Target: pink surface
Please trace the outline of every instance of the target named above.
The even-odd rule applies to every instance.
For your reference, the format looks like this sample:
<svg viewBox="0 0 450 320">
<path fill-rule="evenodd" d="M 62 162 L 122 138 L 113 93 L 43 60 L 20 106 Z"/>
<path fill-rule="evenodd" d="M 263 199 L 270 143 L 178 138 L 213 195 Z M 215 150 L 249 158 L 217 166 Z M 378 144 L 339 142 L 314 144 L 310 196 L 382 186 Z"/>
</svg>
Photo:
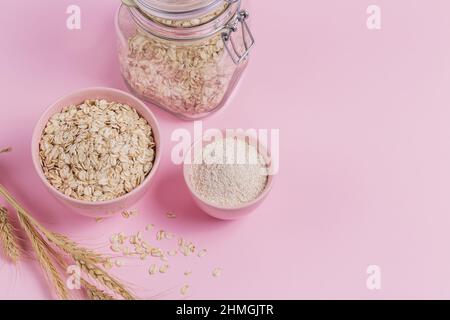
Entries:
<svg viewBox="0 0 450 320">
<path fill-rule="evenodd" d="M 217 221 L 200 212 L 189 195 L 183 181 L 182 168 L 170 162 L 170 133 L 181 126 L 192 130 L 192 123 L 181 122 L 161 111 L 153 109 L 160 123 L 165 147 L 160 169 L 150 190 L 136 206 L 141 213 L 128 221 L 119 216 L 98 224 L 91 219 L 73 215 L 47 192 L 33 169 L 30 151 L 31 134 L 36 122 L 50 103 L 71 91 L 90 86 L 107 86 L 124 89 L 117 64 L 113 17 L 119 1 L 103 0 L 41 0 L 38 4 L 31 0 L 5 2 L 0 13 L 0 67 L 1 73 L 0 146 L 13 146 L 14 152 L 0 157 L 0 180 L 48 227 L 68 234 L 87 245 L 106 249 L 108 235 L 118 231 L 137 231 L 150 222 L 178 234 L 209 250 L 205 258 L 179 258 L 166 275 L 150 277 L 147 273 L 149 262 L 127 261 L 127 266 L 113 272 L 131 284 L 142 297 L 180 298 L 178 287 L 188 282 L 191 286 L 189 298 L 450 298 L 450 215 L 450 125 L 450 81 L 449 2 L 445 0 L 364 1 L 287 0 L 276 4 L 252 1 L 252 27 L 258 42 L 245 78 L 236 97 L 224 111 L 204 123 L 206 127 L 279 128 L 281 133 L 281 163 L 276 185 L 265 202 L 254 215 L 236 222 Z M 0 266 L 0 298 L 52 298 L 35 264 L 30 260 L 16 269 L 1 261 Z M 383 23 L 380 32 L 366 29 L 366 8 L 375 1 L 381 8 Z M 65 28 L 67 6 L 76 2 L 82 9 L 82 30 L 70 31 Z M 377 264 L 382 269 L 382 290 L 372 292 L 366 288 L 366 267 Z M 223 267 L 223 275 L 216 279 L 210 277 L 213 267 Z M 170 220 L 164 216 L 168 210 L 178 213 L 178 219 Z M 195 272 L 188 281 L 181 273 L 188 268 Z"/>
</svg>

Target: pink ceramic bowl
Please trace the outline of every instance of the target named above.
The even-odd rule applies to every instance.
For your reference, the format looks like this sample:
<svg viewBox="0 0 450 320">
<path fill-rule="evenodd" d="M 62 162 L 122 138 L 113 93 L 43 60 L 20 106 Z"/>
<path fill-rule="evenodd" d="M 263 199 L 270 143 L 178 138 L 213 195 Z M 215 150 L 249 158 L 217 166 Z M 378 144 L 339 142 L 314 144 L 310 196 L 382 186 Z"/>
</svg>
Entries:
<svg viewBox="0 0 450 320">
<path fill-rule="evenodd" d="M 269 175 L 267 184 L 265 189 L 258 198 L 253 201 L 239 207 L 232 208 L 222 207 L 218 206 L 203 199 L 197 195 L 195 190 L 191 183 L 192 164 L 190 164 L 185 160 L 183 167 L 184 180 L 196 204 L 207 214 L 215 218 L 223 220 L 234 220 L 245 216 L 253 212 L 256 208 L 260 206 L 267 196 L 273 187 L 275 175 Z M 257 143 L 254 145 L 259 145 L 259 150 L 267 164 L 271 164 L 270 149 L 269 152 L 266 146 L 260 143 L 256 137 L 247 137 L 250 143 Z M 209 141 L 205 142 L 203 138 L 193 144 L 187 154 L 186 159 L 192 158 L 194 152 L 198 152 L 211 142 Z M 225 138 L 225 130 L 221 132 Z M 245 139 L 245 137 L 241 137 L 240 139 Z"/>
<path fill-rule="evenodd" d="M 159 166 L 161 155 L 161 142 L 159 125 L 154 115 L 143 102 L 129 94 L 119 90 L 99 87 L 100 88 L 89 88 L 71 94 L 60 99 L 48 108 L 38 122 L 35 128 L 32 139 L 32 159 L 37 173 L 43 183 L 50 192 L 54 196 L 65 204 L 73 208 L 76 213 L 91 217 L 107 217 L 128 208 L 141 198 L 149 186 Z M 61 111 L 63 107 L 71 105 L 77 105 L 89 99 L 103 99 L 126 104 L 136 109 L 139 114 L 146 119 L 152 128 L 156 145 L 156 156 L 153 168 L 142 184 L 131 192 L 114 200 L 98 202 L 81 201 L 67 196 L 52 186 L 44 175 L 39 159 L 39 146 L 42 133 L 50 117 L 56 113 Z"/>
</svg>

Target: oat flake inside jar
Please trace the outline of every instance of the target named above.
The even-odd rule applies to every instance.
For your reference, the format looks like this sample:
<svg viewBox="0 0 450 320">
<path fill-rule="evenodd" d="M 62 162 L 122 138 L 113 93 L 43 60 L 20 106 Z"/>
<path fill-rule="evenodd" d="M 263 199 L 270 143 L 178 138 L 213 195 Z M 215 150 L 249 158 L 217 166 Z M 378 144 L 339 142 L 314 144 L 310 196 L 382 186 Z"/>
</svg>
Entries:
<svg viewBox="0 0 450 320">
<path fill-rule="evenodd" d="M 119 39 L 119 57 L 122 74 L 129 88 L 135 95 L 184 119 L 197 119 L 207 116 L 223 107 L 234 90 L 248 63 L 249 54 L 255 42 L 247 22 L 249 13 L 241 9 L 241 0 L 122 0 L 123 4 L 119 11 L 117 19 L 117 28 Z"/>
</svg>

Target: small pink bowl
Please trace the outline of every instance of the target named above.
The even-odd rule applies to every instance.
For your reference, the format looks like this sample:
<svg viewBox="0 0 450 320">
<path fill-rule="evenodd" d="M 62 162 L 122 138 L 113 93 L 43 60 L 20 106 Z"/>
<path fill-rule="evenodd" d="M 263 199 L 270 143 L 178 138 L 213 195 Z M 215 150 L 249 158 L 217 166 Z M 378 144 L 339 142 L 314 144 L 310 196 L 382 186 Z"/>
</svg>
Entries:
<svg viewBox="0 0 450 320">
<path fill-rule="evenodd" d="M 140 199 L 148 188 L 153 177 L 158 169 L 161 157 L 161 147 L 160 130 L 159 125 L 154 115 L 143 102 L 129 94 L 115 89 L 98 87 L 85 89 L 71 94 L 60 99 L 48 108 L 38 122 L 33 133 L 32 142 L 32 158 L 36 172 L 45 186 L 54 196 L 65 204 L 73 208 L 76 213 L 86 216 L 93 217 L 108 217 L 131 206 Z M 43 172 L 39 159 L 39 146 L 42 134 L 49 119 L 55 114 L 59 112 L 65 107 L 71 105 L 77 105 L 87 100 L 93 100 L 95 99 L 103 99 L 129 105 L 135 109 L 144 118 L 148 121 L 153 130 L 156 147 L 156 155 L 154 164 L 152 170 L 142 183 L 135 189 L 129 193 L 116 199 L 108 201 L 94 202 L 78 200 L 65 195 L 50 184 Z"/>
<path fill-rule="evenodd" d="M 242 206 L 231 208 L 221 207 L 207 201 L 198 196 L 193 186 L 192 186 L 190 177 L 192 172 L 192 164 L 187 163 L 185 159 L 183 167 L 184 180 L 195 202 L 204 212 L 213 217 L 222 220 L 235 220 L 250 214 L 258 207 L 261 205 L 273 187 L 275 175 L 269 175 L 267 184 L 265 189 L 258 198 Z M 258 139 L 254 137 L 247 137 L 247 141 L 251 143 L 259 146 L 259 150 L 266 163 L 271 164 L 271 159 L 267 147 L 260 143 Z M 206 143 L 202 137 L 202 139 L 194 143 L 191 147 L 186 156 L 186 159 L 193 156 L 193 152 L 203 149 L 206 146 L 212 142 L 206 140 Z M 221 132 L 225 138 L 225 129 Z M 245 137 L 239 137 L 239 139 L 245 140 Z"/>
</svg>

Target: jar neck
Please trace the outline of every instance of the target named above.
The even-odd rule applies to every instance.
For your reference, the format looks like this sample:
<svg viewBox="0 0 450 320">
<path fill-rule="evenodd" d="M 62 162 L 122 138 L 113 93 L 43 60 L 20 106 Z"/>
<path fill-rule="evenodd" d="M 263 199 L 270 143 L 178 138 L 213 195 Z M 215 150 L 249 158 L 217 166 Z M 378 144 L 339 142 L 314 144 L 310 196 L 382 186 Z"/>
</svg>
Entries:
<svg viewBox="0 0 450 320">
<path fill-rule="evenodd" d="M 173 40 L 195 40 L 209 37 L 222 31 L 233 21 L 237 19 L 237 16 L 241 6 L 241 0 L 231 0 L 224 11 L 219 14 L 210 21 L 200 25 L 188 27 L 173 26 L 157 21 L 160 20 L 171 20 L 176 21 L 201 19 L 199 17 L 194 19 L 191 14 L 188 19 L 184 12 L 168 14 L 155 13 L 154 19 L 147 11 L 143 12 L 140 8 L 135 6 L 132 7 L 126 6 L 136 24 L 145 31 L 161 38 Z M 214 11 L 210 11 L 212 14 Z"/>
</svg>

